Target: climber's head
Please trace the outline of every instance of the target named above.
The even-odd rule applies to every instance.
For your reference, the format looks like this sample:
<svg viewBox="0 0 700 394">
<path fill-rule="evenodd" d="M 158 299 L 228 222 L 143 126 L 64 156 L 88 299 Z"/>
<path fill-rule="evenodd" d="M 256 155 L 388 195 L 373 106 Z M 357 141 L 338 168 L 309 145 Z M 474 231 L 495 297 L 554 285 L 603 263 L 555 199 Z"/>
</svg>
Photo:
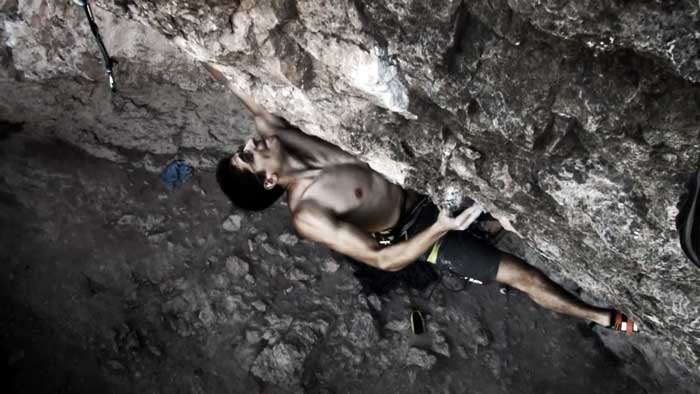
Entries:
<svg viewBox="0 0 700 394">
<path fill-rule="evenodd" d="M 283 150 L 278 139 L 274 136 L 260 139 L 250 139 L 238 149 L 236 153 L 221 160 L 217 168 L 217 180 L 222 190 L 237 207 L 244 209 L 257 211 L 262 210 L 270 206 L 284 193 L 284 189 L 278 183 L 279 176 L 282 168 Z"/>
</svg>

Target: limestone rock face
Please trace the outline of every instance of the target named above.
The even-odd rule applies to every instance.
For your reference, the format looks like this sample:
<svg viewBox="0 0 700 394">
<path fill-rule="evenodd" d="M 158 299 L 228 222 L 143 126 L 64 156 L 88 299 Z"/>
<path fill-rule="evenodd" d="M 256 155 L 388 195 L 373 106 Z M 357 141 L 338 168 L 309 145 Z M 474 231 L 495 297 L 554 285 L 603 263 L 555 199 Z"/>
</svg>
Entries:
<svg viewBox="0 0 700 394">
<path fill-rule="evenodd" d="M 217 69 L 236 87 L 307 132 L 356 154 L 396 183 L 430 194 L 437 203 L 454 207 L 470 196 L 498 216 L 509 220 L 523 239 L 543 257 L 537 265 L 552 275 L 576 284 L 585 300 L 627 311 L 640 320 L 645 339 L 619 347 L 620 337 L 604 335 L 603 340 L 626 355 L 643 354 L 658 373 L 692 386 L 699 384 L 700 352 L 700 270 L 683 257 L 674 220 L 687 177 L 700 165 L 700 4 L 689 1 L 639 2 L 496 0 L 461 1 L 386 0 L 376 1 L 266 0 L 218 1 L 155 0 L 141 1 L 102 0 L 94 3 L 106 43 L 119 62 L 116 76 L 123 90 L 111 96 L 106 89 L 93 42 L 80 9 L 65 1 L 0 2 L 0 32 L 3 42 L 0 87 L 13 98 L 0 100 L 0 120 L 27 133 L 56 136 L 99 156 L 118 161 L 184 152 L 206 167 L 241 141 L 251 123 L 240 114 L 240 105 L 225 88 L 209 79 L 197 62 L 205 62 Z"/>
</svg>

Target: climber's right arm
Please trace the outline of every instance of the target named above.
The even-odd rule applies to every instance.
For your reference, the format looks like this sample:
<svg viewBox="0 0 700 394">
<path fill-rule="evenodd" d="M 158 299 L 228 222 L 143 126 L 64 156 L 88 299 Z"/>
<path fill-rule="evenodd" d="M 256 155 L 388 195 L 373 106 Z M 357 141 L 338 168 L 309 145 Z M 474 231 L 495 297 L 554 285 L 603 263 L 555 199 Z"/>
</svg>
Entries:
<svg viewBox="0 0 700 394">
<path fill-rule="evenodd" d="M 207 63 L 201 63 L 213 78 L 229 87 L 237 97 L 241 100 L 244 105 L 253 115 L 255 119 L 256 127 L 261 135 L 266 136 L 273 135 L 275 130 L 279 128 L 288 128 L 291 126 L 282 118 L 274 115 L 270 113 L 252 99 L 254 98 L 245 94 L 235 88 L 234 84 L 230 83 L 226 78 L 219 70 Z"/>
<path fill-rule="evenodd" d="M 367 165 L 365 163 L 334 145 L 314 136 L 308 135 L 296 128 L 291 126 L 286 120 L 269 112 L 255 101 L 252 97 L 242 92 L 229 82 L 221 72 L 207 63 L 202 63 L 208 72 L 216 79 L 227 85 L 253 115 L 257 132 L 263 137 L 277 136 L 287 147 L 306 154 L 308 158 L 315 159 L 316 164 L 326 163 Z"/>
<path fill-rule="evenodd" d="M 287 147 L 299 152 L 307 153 L 307 157 L 315 159 L 316 164 L 353 164 L 366 166 L 366 164 L 360 160 L 336 146 L 312 135 L 308 135 L 296 128 L 291 126 L 286 120 L 270 113 L 248 96 L 236 93 L 238 96 L 256 117 L 254 119 L 257 132 L 263 137 L 270 137 L 275 136 L 281 140 Z"/>
<path fill-rule="evenodd" d="M 253 98 L 239 92 L 234 92 L 254 116 L 255 125 L 258 132 L 261 136 L 267 136 L 276 135 L 280 129 L 287 129 L 291 126 L 282 118 L 272 114 L 266 110 L 252 99 Z"/>
</svg>

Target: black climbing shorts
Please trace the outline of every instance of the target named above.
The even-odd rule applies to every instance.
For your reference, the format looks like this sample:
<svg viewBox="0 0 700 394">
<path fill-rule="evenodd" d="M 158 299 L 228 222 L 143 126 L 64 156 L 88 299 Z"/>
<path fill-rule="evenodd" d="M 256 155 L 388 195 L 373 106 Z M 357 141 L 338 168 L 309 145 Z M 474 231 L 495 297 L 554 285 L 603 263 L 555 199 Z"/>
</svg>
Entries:
<svg viewBox="0 0 700 394">
<path fill-rule="evenodd" d="M 479 284 L 489 284 L 495 280 L 503 253 L 492 246 L 470 234 L 468 231 L 451 231 L 439 240 L 422 256 L 421 260 L 434 264 L 438 271 L 446 269 L 472 283 Z M 406 232 L 407 237 L 410 238 L 434 223 L 438 217 L 439 209 L 429 200 L 417 208 L 417 212 L 412 212 L 411 217 L 416 217 L 415 221 Z"/>
</svg>

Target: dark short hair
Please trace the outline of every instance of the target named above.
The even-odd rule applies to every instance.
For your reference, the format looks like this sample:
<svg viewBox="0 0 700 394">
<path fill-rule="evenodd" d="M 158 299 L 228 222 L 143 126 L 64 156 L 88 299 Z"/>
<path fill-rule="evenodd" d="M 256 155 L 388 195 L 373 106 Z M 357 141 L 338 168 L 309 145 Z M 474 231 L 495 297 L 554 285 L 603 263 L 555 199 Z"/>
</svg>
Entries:
<svg viewBox="0 0 700 394">
<path fill-rule="evenodd" d="M 261 180 L 261 176 L 231 165 L 231 155 L 219 161 L 217 168 L 216 175 L 217 181 L 221 189 L 236 207 L 246 210 L 255 211 L 259 211 L 267 208 L 277 201 L 284 192 L 284 188 L 277 186 L 270 190 L 265 189 Z"/>
</svg>

